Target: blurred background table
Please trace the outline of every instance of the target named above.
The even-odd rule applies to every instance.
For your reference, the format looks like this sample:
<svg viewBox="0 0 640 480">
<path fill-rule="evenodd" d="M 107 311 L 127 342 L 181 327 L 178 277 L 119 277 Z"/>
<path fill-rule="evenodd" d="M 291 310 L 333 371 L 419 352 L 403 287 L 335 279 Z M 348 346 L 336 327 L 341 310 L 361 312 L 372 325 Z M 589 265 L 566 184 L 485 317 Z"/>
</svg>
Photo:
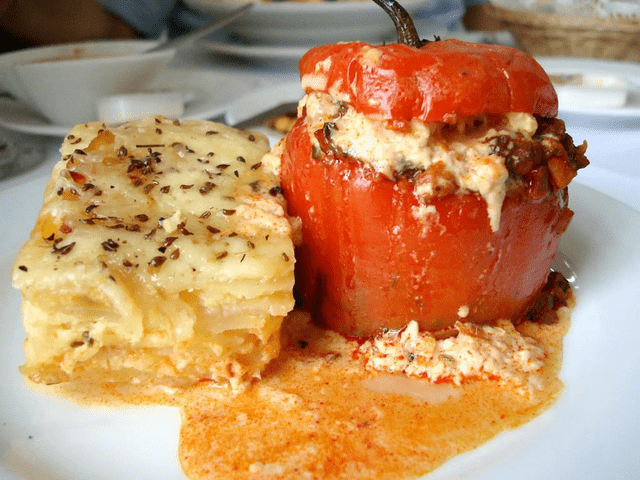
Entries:
<svg viewBox="0 0 640 480">
<path fill-rule="evenodd" d="M 302 96 L 298 83 L 297 62 L 311 44 L 338 41 L 345 35 L 367 36 L 371 41 L 394 41 L 393 29 L 380 29 L 379 24 L 392 23 L 383 17 L 369 18 L 369 10 L 379 13 L 373 2 L 336 2 L 326 3 L 272 2 L 255 5 L 249 15 L 176 55 L 167 73 L 155 83 L 155 88 L 173 88 L 190 90 L 192 97 L 185 110 L 185 118 L 214 118 L 232 123 L 282 102 L 296 100 Z M 556 44 L 555 57 L 537 57 L 552 76 L 583 75 L 618 76 L 628 81 L 628 94 L 623 105 L 598 108 L 588 99 L 570 102 L 561 97 L 560 114 L 577 144 L 586 139 L 589 146 L 587 154 L 592 166 L 580 172 L 576 180 L 640 210 L 640 161 L 636 158 L 640 147 L 640 63 L 598 58 L 562 57 L 563 53 L 582 54 L 563 49 Z M 57 149 L 70 125 L 52 125 L 0 97 L 0 137 L 6 147 L 0 151 L 0 188 L 40 175 L 46 175 L 57 158 Z M 504 7 L 504 2 L 495 0 L 491 3 L 441 0 L 406 0 L 404 3 L 413 15 L 420 34 L 423 38 L 439 37 L 520 46 L 521 37 L 504 28 L 513 26 L 513 18 L 495 10 Z M 237 8 L 239 2 L 223 2 L 212 0 L 186 0 L 186 4 L 210 16 L 222 15 L 229 9 Z M 511 9 L 554 5 L 595 4 L 599 2 L 531 2 L 511 2 Z M 336 31 L 324 27 L 336 21 L 337 16 L 348 22 L 362 26 L 352 33 L 342 27 Z M 274 17 L 263 29 L 258 28 L 264 15 Z M 274 142 L 278 136 L 272 132 L 265 131 Z M 298 23 L 304 26 L 302 30 L 291 28 Z M 309 34 L 307 43 L 302 42 L 305 32 Z M 566 87 L 557 84 L 559 92 Z"/>
<path fill-rule="evenodd" d="M 613 197 L 640 211 L 640 126 L 640 115 L 635 108 L 629 108 L 630 114 L 626 116 L 618 109 L 603 109 L 599 115 L 592 113 L 573 113 L 580 109 L 569 106 L 567 111 L 561 108 L 559 116 L 565 120 L 569 132 L 577 144 L 586 139 L 589 146 L 586 153 L 592 164 L 580 172 L 576 180 Z M 189 78 L 197 78 L 206 85 L 210 78 L 210 92 L 222 90 L 224 100 L 214 110 L 212 117 L 220 118 L 230 111 L 235 111 L 245 98 L 250 97 L 244 113 L 248 116 L 287 100 L 294 100 L 301 97 L 302 92 L 297 89 L 298 76 L 296 59 L 275 57 L 260 60 L 240 58 L 214 53 L 204 46 L 177 57 L 172 66 L 175 72 L 185 72 Z M 36 176 L 48 174 L 53 164 L 58 158 L 57 151 L 62 141 L 62 135 L 38 135 L 27 132 L 8 131 L 4 129 L 4 136 L 14 146 L 28 146 L 32 150 L 45 152 L 40 160 L 29 153 L 23 166 L 8 169 L 4 179 L 0 181 L 0 189 Z M 273 141 L 277 138 L 276 134 L 262 129 Z M 225 97 L 223 89 L 233 86 L 231 94 Z M 632 102 L 638 101 L 633 95 Z M 0 128 L 2 119 L 0 110 Z"/>
</svg>

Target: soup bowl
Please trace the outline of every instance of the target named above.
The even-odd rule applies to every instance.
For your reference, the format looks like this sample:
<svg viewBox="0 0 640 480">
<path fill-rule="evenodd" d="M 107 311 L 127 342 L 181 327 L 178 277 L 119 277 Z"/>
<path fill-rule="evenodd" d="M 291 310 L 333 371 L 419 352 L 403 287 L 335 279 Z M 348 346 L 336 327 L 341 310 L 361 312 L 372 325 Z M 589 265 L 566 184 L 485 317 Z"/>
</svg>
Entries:
<svg viewBox="0 0 640 480">
<path fill-rule="evenodd" d="M 175 50 L 169 50 L 147 53 L 158 41 L 140 40 L 105 40 L 31 48 L 0 55 L 0 89 L 40 113 L 50 121 L 57 124 L 71 125 L 98 120 L 97 105 L 101 98 L 112 95 L 138 92 L 168 66 L 175 54 Z"/>
</svg>

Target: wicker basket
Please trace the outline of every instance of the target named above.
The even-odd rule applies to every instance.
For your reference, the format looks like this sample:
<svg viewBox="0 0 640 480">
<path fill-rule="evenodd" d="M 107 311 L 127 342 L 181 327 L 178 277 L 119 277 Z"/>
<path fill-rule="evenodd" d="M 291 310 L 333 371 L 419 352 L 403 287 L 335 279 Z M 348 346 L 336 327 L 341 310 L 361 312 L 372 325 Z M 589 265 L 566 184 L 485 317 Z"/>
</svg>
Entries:
<svg viewBox="0 0 640 480">
<path fill-rule="evenodd" d="M 490 10 L 495 17 L 501 20 L 526 52 L 535 56 L 566 56 L 611 59 L 640 62 L 640 21 L 622 17 L 608 18 L 571 17 L 555 14 L 513 10 L 490 4 Z"/>
</svg>

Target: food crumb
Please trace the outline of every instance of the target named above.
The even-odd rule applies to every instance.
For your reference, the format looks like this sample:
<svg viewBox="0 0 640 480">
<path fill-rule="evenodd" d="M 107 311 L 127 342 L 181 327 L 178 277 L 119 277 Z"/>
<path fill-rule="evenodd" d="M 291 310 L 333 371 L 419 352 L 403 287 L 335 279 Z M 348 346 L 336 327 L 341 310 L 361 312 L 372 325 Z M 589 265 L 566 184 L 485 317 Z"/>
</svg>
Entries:
<svg viewBox="0 0 640 480">
<path fill-rule="evenodd" d="M 448 381 L 460 386 L 467 378 L 497 379 L 500 384 L 510 383 L 516 386 L 520 394 L 527 395 L 543 388 L 541 379 L 537 372 L 544 366 L 545 352 L 534 339 L 523 336 L 518 332 L 510 321 L 502 320 L 494 326 L 481 326 L 470 323 L 457 322 L 456 327 L 458 334 L 438 341 L 428 332 L 419 332 L 417 322 L 413 321 L 401 331 L 388 331 L 360 345 L 356 353 L 365 358 L 365 369 L 395 373 L 402 373 L 411 376 L 429 379 L 433 382 Z"/>
</svg>

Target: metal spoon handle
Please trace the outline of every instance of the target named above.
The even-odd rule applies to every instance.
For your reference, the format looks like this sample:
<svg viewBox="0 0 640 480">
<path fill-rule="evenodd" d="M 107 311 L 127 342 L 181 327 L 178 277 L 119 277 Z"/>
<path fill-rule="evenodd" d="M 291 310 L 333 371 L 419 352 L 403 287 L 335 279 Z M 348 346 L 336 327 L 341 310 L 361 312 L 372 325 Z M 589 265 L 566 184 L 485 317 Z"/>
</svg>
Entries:
<svg viewBox="0 0 640 480">
<path fill-rule="evenodd" d="M 147 51 L 147 53 L 156 52 L 168 49 L 177 49 L 182 48 L 192 43 L 196 40 L 213 32 L 225 26 L 234 21 L 253 7 L 253 4 L 245 4 L 227 16 L 219 20 L 215 20 L 191 32 L 155 46 Z"/>
</svg>

